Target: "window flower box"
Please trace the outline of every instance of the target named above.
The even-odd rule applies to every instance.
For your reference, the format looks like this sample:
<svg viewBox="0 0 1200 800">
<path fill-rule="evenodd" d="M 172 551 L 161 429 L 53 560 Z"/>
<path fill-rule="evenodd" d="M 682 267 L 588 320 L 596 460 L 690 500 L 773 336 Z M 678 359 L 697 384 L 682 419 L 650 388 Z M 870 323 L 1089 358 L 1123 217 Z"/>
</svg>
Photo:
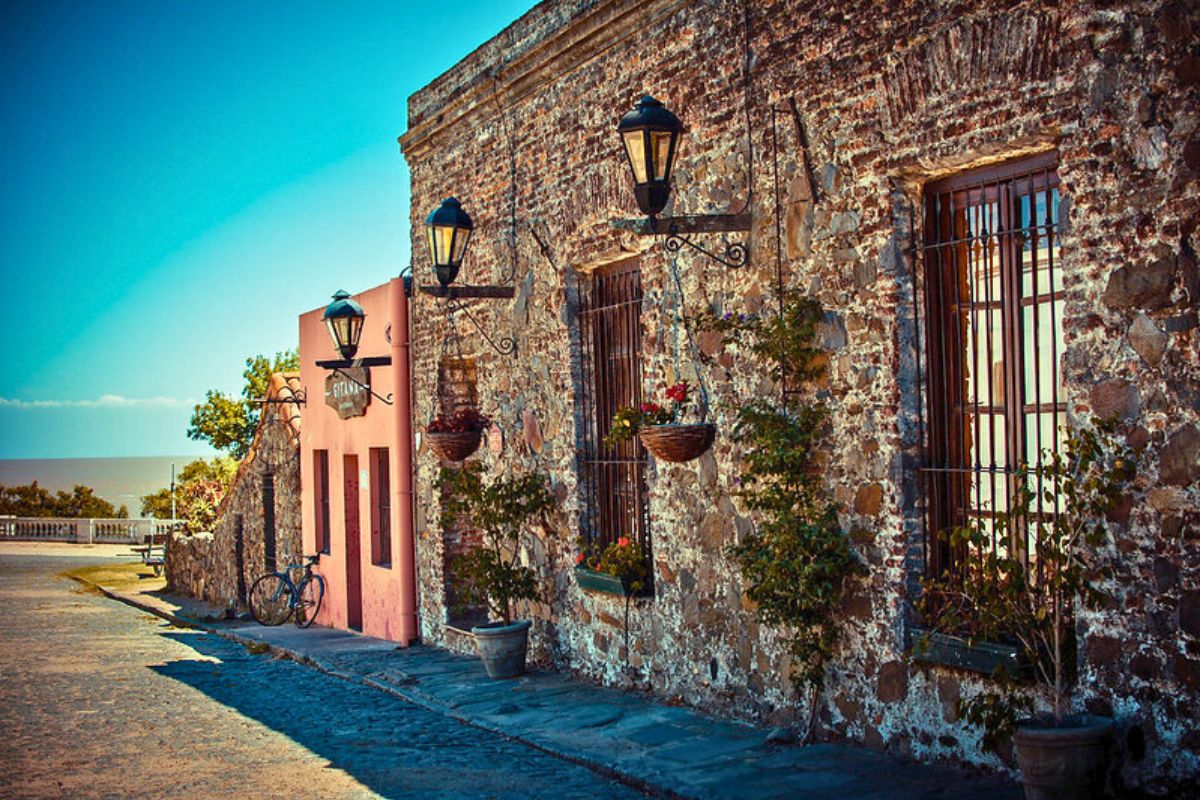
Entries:
<svg viewBox="0 0 1200 800">
<path fill-rule="evenodd" d="M 996 675 L 1002 671 L 1014 679 L 1024 679 L 1032 677 L 1032 667 L 1023 656 L 1019 645 L 980 641 L 971 641 L 965 638 L 916 627 L 912 629 L 912 656 L 915 661 L 937 664 L 988 675 Z"/>
<path fill-rule="evenodd" d="M 574 568 L 576 580 L 581 589 L 591 592 L 614 595 L 620 597 L 650 597 L 652 593 L 649 587 L 636 592 L 629 589 L 627 582 L 615 576 L 580 566 Z"/>
</svg>

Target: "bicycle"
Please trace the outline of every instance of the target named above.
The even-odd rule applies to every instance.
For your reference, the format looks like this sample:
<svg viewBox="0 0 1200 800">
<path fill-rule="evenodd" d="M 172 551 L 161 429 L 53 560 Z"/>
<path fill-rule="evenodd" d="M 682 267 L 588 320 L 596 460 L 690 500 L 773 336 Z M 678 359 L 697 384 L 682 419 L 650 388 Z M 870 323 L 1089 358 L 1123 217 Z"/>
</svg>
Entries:
<svg viewBox="0 0 1200 800">
<path fill-rule="evenodd" d="M 253 583 L 248 594 L 248 604 L 254 620 L 265 626 L 279 626 L 292 617 L 298 627 L 306 628 L 312 625 L 320 609 L 325 591 L 325 581 L 321 575 L 313 573 L 312 568 L 319 560 L 319 555 L 305 557 L 304 563 L 287 565 L 281 570 L 259 576 Z M 298 584 L 291 579 L 291 572 L 303 569 L 304 573 Z"/>
</svg>

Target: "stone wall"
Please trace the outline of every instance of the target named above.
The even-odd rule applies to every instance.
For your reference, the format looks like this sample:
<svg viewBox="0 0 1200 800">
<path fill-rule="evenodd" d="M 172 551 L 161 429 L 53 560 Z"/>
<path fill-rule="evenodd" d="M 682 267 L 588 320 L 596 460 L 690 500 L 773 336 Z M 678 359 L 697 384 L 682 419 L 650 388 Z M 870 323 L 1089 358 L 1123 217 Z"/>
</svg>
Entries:
<svg viewBox="0 0 1200 800">
<path fill-rule="evenodd" d="M 273 476 L 275 499 L 275 531 L 276 563 L 280 566 L 298 562 L 302 554 L 301 538 L 299 448 L 299 408 L 295 403 L 265 404 L 251 449 L 240 464 L 230 490 L 222 501 L 214 531 L 188 536 L 175 536 L 169 545 L 166 560 L 166 573 L 170 589 L 230 609 L 245 608 L 245 601 L 239 599 L 239 590 L 247 592 L 255 578 L 268 571 L 265 550 L 263 504 L 263 477 L 269 473 Z M 272 375 L 268 398 L 292 400 L 300 382 L 297 372 Z M 240 564 L 237 543 L 240 524 L 242 543 Z"/>
<path fill-rule="evenodd" d="M 648 476 L 656 594 L 630 611 L 630 651 L 624 651 L 620 602 L 579 590 L 571 572 L 580 515 L 577 466 L 579 351 L 574 313 L 580 284 L 595 267 L 641 254 L 644 385 L 650 393 L 702 369 L 723 432 L 736 398 L 778 392 L 748 355 L 699 341 L 712 363 L 702 364 L 672 322 L 670 269 L 677 265 L 690 315 L 709 307 L 739 313 L 771 309 L 777 264 L 787 285 L 811 292 L 830 313 L 822 332 L 832 358 L 825 385 L 834 427 L 827 476 L 868 573 L 848 588 L 841 619 L 846 635 L 822 702 L 822 732 L 926 759 L 961 759 L 1003 770 L 1010 761 L 982 751 L 977 733 L 959 721 L 955 701 L 988 689 L 989 679 L 907 661 L 914 591 L 923 569 L 915 474 L 922 448 L 912 247 L 919 236 L 921 186 L 936 177 L 1021 155 L 1055 150 L 1065 198 L 1062 265 L 1068 298 L 1063 359 L 1072 420 L 1117 415 L 1142 464 L 1133 498 L 1116 521 L 1119 555 L 1112 607 L 1079 616 L 1082 699 L 1087 708 L 1114 713 L 1121 722 L 1122 784 L 1162 793 L 1200 771 L 1200 591 L 1200 330 L 1197 319 L 1200 194 L 1200 12 L 1188 4 L 1121 0 L 1056 4 L 1025 2 L 719 2 L 562 0 L 543 3 L 411 98 L 403 149 L 411 170 L 413 247 L 418 283 L 428 283 L 424 217 L 443 197 L 457 195 L 476 222 L 462 283 L 493 283 L 515 262 L 517 299 L 475 302 L 474 312 L 492 336 L 515 335 L 520 351 L 505 359 L 468 334 L 462 342 L 477 363 L 480 404 L 500 425 L 504 442 L 480 454 L 496 472 L 545 469 L 563 500 L 561 514 L 526 554 L 545 576 L 548 602 L 532 606 L 535 649 L 551 662 L 608 683 L 634 682 L 667 697 L 741 716 L 784 724 L 803 712 L 777 632 L 757 624 L 724 548 L 754 523 L 731 493 L 740 454 L 721 433 L 711 453 L 691 464 L 651 463 Z M 688 125 L 666 214 L 730 213 L 749 203 L 751 266 L 735 272 L 685 250 L 672 258 L 655 239 L 616 231 L 608 220 L 638 216 L 614 125 L 644 91 L 666 102 Z M 427 641 L 444 641 L 446 611 L 434 457 L 423 448 L 418 459 L 418 551 L 422 632 Z M 439 300 L 417 294 L 414 351 L 417 426 L 433 418 L 446 318 Z M 746 28 L 752 72 L 744 82 Z M 744 114 L 748 114 L 753 156 L 748 159 Z"/>
</svg>

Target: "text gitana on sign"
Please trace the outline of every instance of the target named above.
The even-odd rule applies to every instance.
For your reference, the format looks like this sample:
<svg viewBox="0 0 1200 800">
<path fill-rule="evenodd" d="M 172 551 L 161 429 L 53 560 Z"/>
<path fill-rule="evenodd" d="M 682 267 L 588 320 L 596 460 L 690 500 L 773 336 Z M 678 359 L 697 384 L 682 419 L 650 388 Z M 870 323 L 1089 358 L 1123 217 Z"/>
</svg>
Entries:
<svg viewBox="0 0 1200 800">
<path fill-rule="evenodd" d="M 369 367 L 350 367 L 333 372 L 326 376 L 325 385 L 325 403 L 337 411 L 339 418 L 344 419 L 365 415 L 371 400 Z"/>
</svg>

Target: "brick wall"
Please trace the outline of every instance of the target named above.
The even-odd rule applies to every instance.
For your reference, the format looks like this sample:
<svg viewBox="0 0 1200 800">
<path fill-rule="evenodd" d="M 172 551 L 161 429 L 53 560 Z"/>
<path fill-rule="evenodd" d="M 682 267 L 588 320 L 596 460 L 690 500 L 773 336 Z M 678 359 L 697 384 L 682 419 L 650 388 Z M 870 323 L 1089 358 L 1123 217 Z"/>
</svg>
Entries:
<svg viewBox="0 0 1200 800">
<path fill-rule="evenodd" d="M 750 358 L 703 339 L 696 344 L 712 362 L 703 366 L 670 320 L 670 257 L 655 240 L 615 231 L 608 220 L 638 216 L 614 125 L 644 91 L 666 102 L 688 125 L 668 214 L 733 212 L 749 201 L 751 266 L 735 273 L 685 251 L 675 257 L 690 314 L 709 306 L 752 313 L 771 307 L 777 260 L 787 284 L 813 293 L 830 313 L 822 332 L 832 357 L 826 385 L 834 427 L 827 475 L 869 574 L 848 588 L 842 621 L 846 634 L 822 701 L 823 732 L 927 759 L 956 758 L 1003 770 L 1010 757 L 987 754 L 957 716 L 955 701 L 987 689 L 988 679 L 906 661 L 913 591 L 922 568 L 914 469 L 921 452 L 912 252 L 922 184 L 966 168 L 1046 150 L 1057 151 L 1066 202 L 1062 268 L 1068 294 L 1064 360 L 1072 419 L 1116 414 L 1142 463 L 1133 500 L 1117 521 L 1119 564 L 1112 607 L 1080 616 L 1082 702 L 1121 720 L 1122 783 L 1161 793 L 1200 770 L 1200 610 L 1200 330 L 1197 326 L 1200 141 L 1200 12 L 1180 2 L 755 2 L 748 9 L 753 169 L 747 160 L 743 9 L 741 2 L 544 2 L 409 100 L 410 130 L 400 139 L 411 170 L 413 247 L 418 283 L 429 283 L 423 218 L 446 195 L 459 197 L 477 225 L 461 283 L 492 283 L 515 259 L 517 300 L 478 302 L 474 311 L 492 335 L 515 335 L 518 356 L 503 358 L 466 336 L 466 355 L 476 357 L 480 403 L 505 433 L 503 450 L 481 454 L 496 470 L 546 470 L 563 499 L 561 514 L 527 554 L 544 572 L 549 602 L 532 606 L 536 648 L 555 663 L 608 683 L 636 683 L 666 696 L 748 718 L 787 722 L 806 709 L 787 681 L 787 656 L 775 631 L 759 626 L 743 602 L 739 576 L 723 550 L 753 523 L 731 492 L 739 453 L 720 433 L 712 453 L 688 465 L 653 464 L 648 477 L 657 596 L 631 610 L 630 652 L 624 652 L 619 602 L 578 590 L 571 573 L 580 510 L 576 462 L 579 348 L 574 318 L 579 282 L 598 266 L 642 252 L 645 387 L 652 392 L 702 369 L 723 432 L 735 398 L 778 391 Z M 446 615 L 433 456 L 418 457 L 418 549 L 423 635 L 441 641 Z M 437 360 L 445 327 L 441 301 L 418 295 L 414 345 L 417 423 L 428 422 L 437 407 Z"/>
</svg>

